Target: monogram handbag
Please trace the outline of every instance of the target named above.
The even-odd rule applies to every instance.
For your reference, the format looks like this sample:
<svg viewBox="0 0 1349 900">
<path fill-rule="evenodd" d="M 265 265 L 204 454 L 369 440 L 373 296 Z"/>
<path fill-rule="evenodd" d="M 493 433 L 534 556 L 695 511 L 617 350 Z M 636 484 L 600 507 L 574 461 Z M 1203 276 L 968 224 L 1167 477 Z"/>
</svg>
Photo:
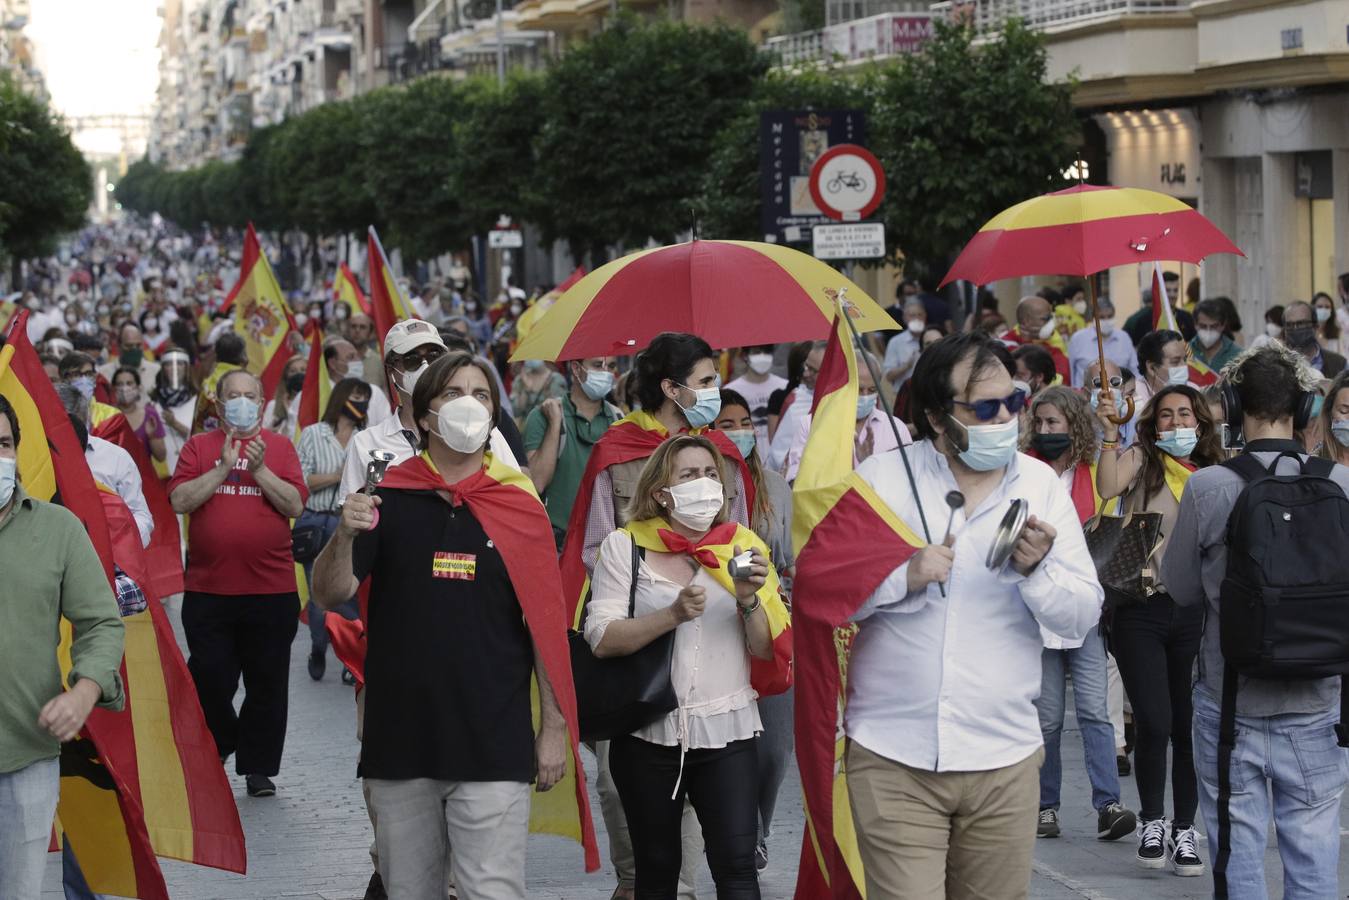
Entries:
<svg viewBox="0 0 1349 900">
<path fill-rule="evenodd" d="M 1129 512 L 1123 517 L 1097 515 L 1085 528 L 1086 542 L 1105 594 L 1107 609 L 1144 602 L 1151 593 L 1156 580 L 1152 557 L 1160 543 L 1162 520 L 1161 512 Z"/>
<path fill-rule="evenodd" d="M 584 636 L 584 624 L 590 598 L 588 591 L 582 612 L 580 630 L 569 632 L 570 653 L 578 710 L 580 736 L 582 741 L 607 740 L 631 733 L 666 715 L 677 707 L 678 701 L 671 679 L 671 666 L 676 631 L 670 630 L 629 656 L 596 658 Z M 629 596 L 628 618 L 634 617 L 639 567 L 642 553 L 634 541 L 632 552 L 632 575 Z"/>
</svg>

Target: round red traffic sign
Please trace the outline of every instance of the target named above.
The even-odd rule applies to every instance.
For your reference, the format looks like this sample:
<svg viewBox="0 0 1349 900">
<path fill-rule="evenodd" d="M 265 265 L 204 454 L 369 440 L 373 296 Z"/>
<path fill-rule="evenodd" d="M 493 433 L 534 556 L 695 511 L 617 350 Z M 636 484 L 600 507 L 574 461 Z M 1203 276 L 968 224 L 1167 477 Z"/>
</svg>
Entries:
<svg viewBox="0 0 1349 900">
<path fill-rule="evenodd" d="M 878 207 L 884 195 L 885 177 L 880 162 L 871 152 L 860 146 L 849 144 L 841 144 L 833 147 L 820 156 L 811 168 L 809 186 L 812 198 L 822 214 L 839 221 L 859 221 L 872 214 Z"/>
</svg>

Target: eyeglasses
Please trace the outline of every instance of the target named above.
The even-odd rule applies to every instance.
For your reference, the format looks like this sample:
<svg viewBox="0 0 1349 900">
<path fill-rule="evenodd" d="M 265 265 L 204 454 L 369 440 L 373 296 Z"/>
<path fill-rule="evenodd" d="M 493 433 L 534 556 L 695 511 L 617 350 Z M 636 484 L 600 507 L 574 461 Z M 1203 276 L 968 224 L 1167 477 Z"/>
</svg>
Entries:
<svg viewBox="0 0 1349 900">
<path fill-rule="evenodd" d="M 1111 388 L 1118 388 L 1122 386 L 1123 381 L 1121 376 L 1111 376 L 1109 379 L 1109 384 Z M 1099 377 L 1095 377 L 1092 379 L 1093 387 L 1099 389 L 1101 386 L 1101 381 Z"/>
<path fill-rule="evenodd" d="M 972 403 L 953 399 L 953 403 L 972 410 L 976 418 L 982 422 L 990 420 L 998 415 L 999 409 L 1005 406 L 1010 414 L 1015 415 L 1021 411 L 1027 400 L 1027 392 L 1019 388 L 1004 398 L 994 398 L 976 401 Z"/>
<path fill-rule="evenodd" d="M 397 358 L 400 365 L 406 372 L 420 367 L 423 362 L 433 362 L 445 354 L 445 350 L 439 347 L 428 345 L 412 351 Z"/>
</svg>

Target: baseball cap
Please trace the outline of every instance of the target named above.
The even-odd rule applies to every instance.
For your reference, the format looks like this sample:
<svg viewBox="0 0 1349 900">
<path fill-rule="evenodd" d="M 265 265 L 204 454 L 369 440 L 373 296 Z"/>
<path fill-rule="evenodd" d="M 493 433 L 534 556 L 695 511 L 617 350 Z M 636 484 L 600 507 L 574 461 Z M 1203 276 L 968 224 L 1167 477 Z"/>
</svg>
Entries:
<svg viewBox="0 0 1349 900">
<path fill-rule="evenodd" d="M 397 323 L 390 328 L 386 335 L 384 343 L 385 353 L 397 356 L 404 355 L 421 346 L 431 344 L 445 349 L 445 345 L 440 337 L 436 328 L 427 322 L 419 319 L 407 319 Z"/>
</svg>

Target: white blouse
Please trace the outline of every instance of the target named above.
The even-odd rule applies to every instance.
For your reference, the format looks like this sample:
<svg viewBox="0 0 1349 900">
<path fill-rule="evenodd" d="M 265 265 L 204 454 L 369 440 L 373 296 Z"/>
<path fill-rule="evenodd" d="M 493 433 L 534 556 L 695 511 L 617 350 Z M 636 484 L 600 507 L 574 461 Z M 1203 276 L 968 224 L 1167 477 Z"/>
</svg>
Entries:
<svg viewBox="0 0 1349 900">
<path fill-rule="evenodd" d="M 748 739 L 763 731 L 754 691 L 750 684 L 750 657 L 743 620 L 733 596 L 701 567 L 690 582 L 706 589 L 705 614 L 676 628 L 671 677 L 680 705 L 668 715 L 632 733 L 634 737 L 664 746 L 679 746 L 683 749 L 719 749 L 734 741 Z M 586 614 L 584 634 L 592 649 L 599 645 L 610 622 L 627 618 L 631 577 L 631 536 L 620 528 L 603 541 L 592 579 L 592 596 Z M 670 607 L 682 586 L 653 571 L 643 559 L 639 567 L 634 617 Z"/>
</svg>

